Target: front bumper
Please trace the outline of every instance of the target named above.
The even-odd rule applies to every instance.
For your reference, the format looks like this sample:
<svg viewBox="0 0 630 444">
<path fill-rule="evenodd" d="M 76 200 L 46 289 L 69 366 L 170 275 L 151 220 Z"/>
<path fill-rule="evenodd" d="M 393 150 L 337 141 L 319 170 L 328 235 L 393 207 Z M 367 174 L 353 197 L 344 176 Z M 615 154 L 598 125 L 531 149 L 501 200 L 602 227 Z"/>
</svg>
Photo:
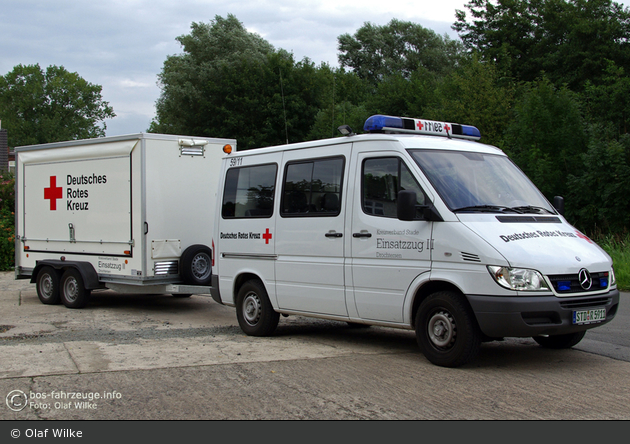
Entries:
<svg viewBox="0 0 630 444">
<path fill-rule="evenodd" d="M 619 302 L 619 292 L 616 288 L 606 293 L 598 295 L 569 297 L 543 296 L 521 296 L 507 297 L 476 295 L 467 295 L 468 299 L 475 314 L 481 330 L 485 335 L 493 338 L 512 337 L 530 337 L 540 335 L 553 335 L 574 333 L 603 325 L 611 321 L 616 315 Z M 606 319 L 602 322 L 575 325 L 572 323 L 573 311 L 602 307 L 606 309 Z"/>
</svg>

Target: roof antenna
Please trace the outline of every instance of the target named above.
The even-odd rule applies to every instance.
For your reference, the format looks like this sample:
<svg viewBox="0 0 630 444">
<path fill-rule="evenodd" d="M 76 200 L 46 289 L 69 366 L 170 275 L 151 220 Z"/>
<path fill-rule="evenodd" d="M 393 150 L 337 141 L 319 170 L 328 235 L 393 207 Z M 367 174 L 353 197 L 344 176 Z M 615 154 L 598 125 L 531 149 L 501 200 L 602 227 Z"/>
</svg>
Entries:
<svg viewBox="0 0 630 444">
<path fill-rule="evenodd" d="M 282 98 L 283 106 L 284 120 L 285 126 L 286 144 L 289 144 L 288 133 L 287 123 L 286 114 L 285 101 L 283 87 L 282 77 L 281 73 L 281 69 L 279 66 L 279 71 L 281 87 Z"/>
</svg>

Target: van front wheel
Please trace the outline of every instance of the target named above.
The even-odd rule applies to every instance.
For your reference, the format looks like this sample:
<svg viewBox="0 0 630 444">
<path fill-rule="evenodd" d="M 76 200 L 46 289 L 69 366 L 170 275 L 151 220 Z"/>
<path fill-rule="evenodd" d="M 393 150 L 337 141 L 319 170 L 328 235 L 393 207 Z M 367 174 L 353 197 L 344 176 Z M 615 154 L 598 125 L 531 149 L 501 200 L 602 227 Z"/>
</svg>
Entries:
<svg viewBox="0 0 630 444">
<path fill-rule="evenodd" d="M 465 364 L 474 359 L 480 350 L 481 340 L 481 334 L 473 313 L 461 295 L 448 291 L 441 291 L 428 296 L 421 304 L 417 312 L 415 329 L 418 344 L 425 357 L 435 365 L 446 367 L 457 367 Z"/>
<path fill-rule="evenodd" d="M 279 322 L 279 313 L 275 312 L 270 302 L 266 291 L 262 283 L 257 280 L 249 280 L 240 289 L 237 296 L 237 317 L 240 327 L 247 335 L 254 336 L 268 336 L 275 330 Z"/>
</svg>

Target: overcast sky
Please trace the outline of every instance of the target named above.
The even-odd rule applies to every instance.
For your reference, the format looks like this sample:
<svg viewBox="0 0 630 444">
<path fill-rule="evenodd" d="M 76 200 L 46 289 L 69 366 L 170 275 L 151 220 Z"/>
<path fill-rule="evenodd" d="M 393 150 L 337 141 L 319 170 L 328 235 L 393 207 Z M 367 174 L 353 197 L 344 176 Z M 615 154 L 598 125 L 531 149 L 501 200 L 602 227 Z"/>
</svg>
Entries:
<svg viewBox="0 0 630 444">
<path fill-rule="evenodd" d="M 216 16 L 235 15 L 249 31 L 259 34 L 277 49 L 281 48 L 293 52 L 296 62 L 307 56 L 318 65 L 323 62 L 337 67 L 337 36 L 346 33 L 353 34 L 366 22 L 385 26 L 392 18 L 417 23 L 438 33 L 457 38 L 451 26 L 455 20 L 455 9 L 463 9 L 468 0 L 255 0 L 226 1 L 220 0 L 0 0 L 0 75 L 5 75 L 18 64 L 29 65 L 39 63 L 43 69 L 51 65 L 64 66 L 68 71 L 76 72 L 88 82 L 102 86 L 103 99 L 113 107 L 117 116 L 107 122 L 107 136 L 145 132 L 155 114 L 154 104 L 160 93 L 156 80 L 167 56 L 182 53 L 181 47 L 174 38 L 189 33 L 192 21 L 208 23 Z"/>
</svg>

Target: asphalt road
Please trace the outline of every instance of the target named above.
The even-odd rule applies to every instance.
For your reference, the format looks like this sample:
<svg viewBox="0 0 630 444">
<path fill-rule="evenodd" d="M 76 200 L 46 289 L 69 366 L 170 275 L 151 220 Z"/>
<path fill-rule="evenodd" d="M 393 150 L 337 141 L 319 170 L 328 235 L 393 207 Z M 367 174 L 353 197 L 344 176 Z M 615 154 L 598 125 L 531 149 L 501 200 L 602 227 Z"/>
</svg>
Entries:
<svg viewBox="0 0 630 444">
<path fill-rule="evenodd" d="M 0 273 L 0 399 L 25 395 L 25 408 L 14 412 L 6 402 L 0 408 L 0 420 L 178 420 L 182 419 L 289 420 L 555 420 L 630 420 L 630 338 L 628 332 L 630 294 L 622 293 L 620 314 L 609 324 L 590 331 L 575 349 L 556 351 L 543 349 L 530 339 L 514 339 L 484 344 L 477 361 L 457 369 L 440 368 L 429 363 L 418 350 L 413 332 L 376 327 L 354 329 L 343 323 L 298 317 L 282 318 L 276 335 L 268 338 L 250 338 L 240 331 L 233 308 L 221 306 L 208 297 L 194 296 L 185 300 L 168 296 L 121 295 L 109 291 L 95 292 L 90 305 L 81 311 L 40 304 L 33 284 L 13 280 L 12 273 Z"/>
</svg>

